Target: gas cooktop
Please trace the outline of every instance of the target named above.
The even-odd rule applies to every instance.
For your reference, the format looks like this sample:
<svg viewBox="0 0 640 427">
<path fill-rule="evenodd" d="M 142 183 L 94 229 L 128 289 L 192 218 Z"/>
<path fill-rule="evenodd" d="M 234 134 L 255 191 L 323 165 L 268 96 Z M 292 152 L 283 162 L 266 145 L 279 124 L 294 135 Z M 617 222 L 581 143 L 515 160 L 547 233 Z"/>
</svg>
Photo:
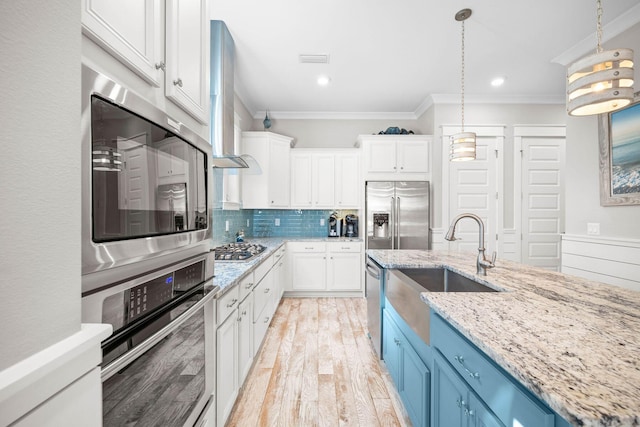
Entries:
<svg viewBox="0 0 640 427">
<path fill-rule="evenodd" d="M 266 248 L 265 246 L 258 244 L 243 242 L 241 243 L 230 243 L 214 248 L 215 254 L 215 260 L 222 261 L 246 261 L 263 252 Z"/>
</svg>

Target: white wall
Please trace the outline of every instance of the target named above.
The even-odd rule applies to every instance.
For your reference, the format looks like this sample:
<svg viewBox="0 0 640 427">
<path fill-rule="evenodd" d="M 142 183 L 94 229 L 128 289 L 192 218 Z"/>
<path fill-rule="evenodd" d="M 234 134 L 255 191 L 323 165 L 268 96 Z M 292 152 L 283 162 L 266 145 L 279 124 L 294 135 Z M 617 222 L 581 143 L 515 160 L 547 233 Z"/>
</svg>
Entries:
<svg viewBox="0 0 640 427">
<path fill-rule="evenodd" d="M 81 260 L 80 245 L 80 92 L 80 2 L 64 0 L 30 1 L 3 1 L 0 19 L 1 58 L 0 101 L 2 164 L 0 171 L 2 218 L 0 222 L 0 270 L 3 276 L 0 283 L 0 371 L 34 353 L 67 337 L 80 329 Z"/>
<path fill-rule="evenodd" d="M 587 117 L 569 117 L 567 123 L 567 148 L 566 155 L 567 163 L 566 186 L 566 234 L 587 235 L 587 223 L 600 223 L 601 237 L 616 237 L 628 239 L 640 239 L 640 205 L 605 207 L 600 206 L 599 185 L 598 127 L 596 116 Z M 640 69 L 638 65 L 640 54 L 640 23 L 636 25 L 621 35 L 604 44 L 605 49 L 620 47 L 631 48 L 635 51 L 635 87 L 636 91 L 640 90 Z"/>
<path fill-rule="evenodd" d="M 365 120 L 343 119 L 280 119 L 272 117 L 272 127 L 268 130 L 295 138 L 297 148 L 352 148 L 358 136 L 362 134 L 376 134 L 390 127 L 394 126 L 411 130 L 416 134 L 427 134 L 428 129 L 416 120 L 395 120 L 391 119 L 385 120 L 371 119 Z M 264 130 L 263 118 L 253 120 L 253 130 L 260 131 Z"/>
</svg>

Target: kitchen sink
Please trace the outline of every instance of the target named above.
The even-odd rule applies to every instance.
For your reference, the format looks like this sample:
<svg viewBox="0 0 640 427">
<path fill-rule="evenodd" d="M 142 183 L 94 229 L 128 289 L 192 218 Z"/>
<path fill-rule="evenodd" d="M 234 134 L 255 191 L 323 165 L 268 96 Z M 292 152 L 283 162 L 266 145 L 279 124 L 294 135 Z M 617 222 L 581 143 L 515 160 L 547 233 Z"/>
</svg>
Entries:
<svg viewBox="0 0 640 427">
<path fill-rule="evenodd" d="M 454 272 L 443 268 L 402 268 L 387 270 L 385 289 L 385 297 L 407 324 L 427 345 L 430 341 L 430 307 L 420 299 L 420 293 L 425 292 L 499 292 L 497 290 Z"/>
<path fill-rule="evenodd" d="M 497 290 L 454 272 L 443 268 L 406 268 L 395 270 L 402 273 L 422 287 L 428 292 L 497 292 Z"/>
</svg>

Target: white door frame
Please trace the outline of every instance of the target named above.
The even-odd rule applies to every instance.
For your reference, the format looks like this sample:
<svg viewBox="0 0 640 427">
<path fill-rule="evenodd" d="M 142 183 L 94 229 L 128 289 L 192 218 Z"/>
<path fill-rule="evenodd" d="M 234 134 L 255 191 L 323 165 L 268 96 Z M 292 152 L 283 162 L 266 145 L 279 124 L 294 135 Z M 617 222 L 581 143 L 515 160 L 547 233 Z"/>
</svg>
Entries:
<svg viewBox="0 0 640 427">
<path fill-rule="evenodd" d="M 522 221 L 522 149 L 523 151 L 522 143 L 523 137 L 551 137 L 566 138 L 566 125 L 551 124 L 545 125 L 514 125 L 514 211 L 514 224 L 516 239 L 515 252 L 514 256 L 517 261 L 522 261 L 522 234 L 524 231 Z"/>
<path fill-rule="evenodd" d="M 486 137 L 495 138 L 496 146 L 495 152 L 496 158 L 496 169 L 495 174 L 496 190 L 497 194 L 495 199 L 497 216 L 496 221 L 496 233 L 501 236 L 504 226 L 504 186 L 503 182 L 504 168 L 504 151 L 505 125 L 466 125 L 464 130 L 468 132 L 475 132 L 477 137 Z M 443 232 L 438 236 L 432 236 L 434 243 L 434 247 L 439 247 L 449 248 L 449 242 L 444 240 L 444 230 L 448 229 L 452 219 L 450 210 L 449 147 L 449 137 L 461 131 L 461 125 L 441 125 L 442 157 L 442 222 Z M 499 257 L 502 253 L 502 243 L 503 239 L 497 239 L 495 247 Z"/>
</svg>

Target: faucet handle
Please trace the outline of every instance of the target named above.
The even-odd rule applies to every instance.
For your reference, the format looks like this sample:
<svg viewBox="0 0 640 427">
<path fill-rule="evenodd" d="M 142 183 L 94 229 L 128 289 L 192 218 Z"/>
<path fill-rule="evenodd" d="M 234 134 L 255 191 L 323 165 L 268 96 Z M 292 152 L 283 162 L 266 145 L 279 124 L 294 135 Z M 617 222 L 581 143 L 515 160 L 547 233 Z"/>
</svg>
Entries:
<svg viewBox="0 0 640 427">
<path fill-rule="evenodd" d="M 492 266 L 495 266 L 495 259 L 496 261 L 497 252 L 495 251 L 493 251 L 491 261 Z"/>
</svg>

